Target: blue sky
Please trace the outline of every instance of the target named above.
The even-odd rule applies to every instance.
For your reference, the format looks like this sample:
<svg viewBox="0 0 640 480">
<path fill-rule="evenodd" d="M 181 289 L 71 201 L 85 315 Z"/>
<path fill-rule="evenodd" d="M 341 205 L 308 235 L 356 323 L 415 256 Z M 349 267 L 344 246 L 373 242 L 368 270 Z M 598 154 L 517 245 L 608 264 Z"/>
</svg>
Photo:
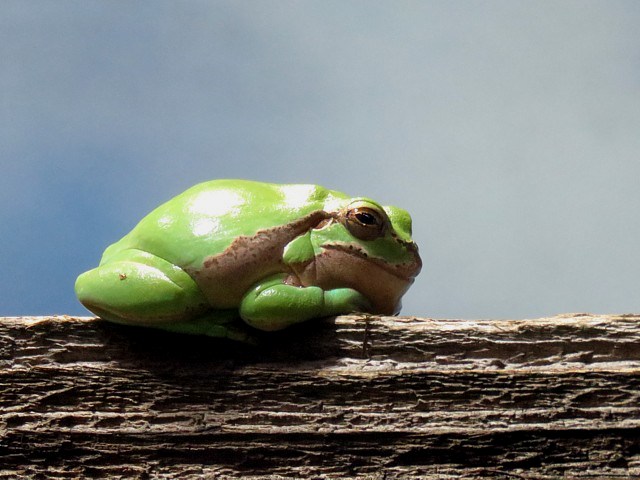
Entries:
<svg viewBox="0 0 640 480">
<path fill-rule="evenodd" d="M 72 293 L 76 275 L 96 265 L 103 249 L 128 231 L 147 211 L 193 184 L 213 178 L 248 178 L 267 181 L 315 183 L 410 210 L 424 262 L 423 272 L 405 298 L 403 313 L 425 316 L 523 318 L 578 311 L 605 312 L 639 312 L 640 164 L 640 4 L 636 1 L 469 1 L 461 2 L 399 1 L 150 1 L 128 2 L 8 0 L 0 4 L 0 222 L 0 315 L 86 314 Z"/>
</svg>

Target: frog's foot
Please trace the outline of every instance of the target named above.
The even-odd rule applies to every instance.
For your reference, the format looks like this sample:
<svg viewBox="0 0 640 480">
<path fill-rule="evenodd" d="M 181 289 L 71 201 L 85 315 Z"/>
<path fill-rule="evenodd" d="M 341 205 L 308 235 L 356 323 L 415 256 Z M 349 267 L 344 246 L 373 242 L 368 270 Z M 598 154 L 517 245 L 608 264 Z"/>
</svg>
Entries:
<svg viewBox="0 0 640 480">
<path fill-rule="evenodd" d="M 87 308 L 104 319 L 119 323 L 146 326 L 156 326 L 173 322 L 179 322 L 199 317 L 210 308 L 202 293 L 190 276 L 181 269 L 158 257 L 138 250 L 126 250 L 113 257 L 96 268 L 79 276 L 75 284 L 76 293 L 81 303 Z"/>
<path fill-rule="evenodd" d="M 339 288 L 326 291 L 316 286 L 300 287 L 284 284 L 282 275 L 277 275 L 258 284 L 244 296 L 239 309 L 241 318 L 248 324 L 255 328 L 265 331 L 279 330 L 294 324 L 303 322 L 315 318 L 331 316 L 355 312 L 364 312 L 371 311 L 371 305 L 368 299 L 356 290 L 349 288 Z"/>
<path fill-rule="evenodd" d="M 156 325 L 157 328 L 167 331 L 195 335 L 204 335 L 212 337 L 225 338 L 251 344 L 258 344 L 257 339 L 249 333 L 249 329 L 241 320 L 238 314 L 237 310 L 218 310 L 194 319 L 177 322 L 168 322 Z"/>
</svg>

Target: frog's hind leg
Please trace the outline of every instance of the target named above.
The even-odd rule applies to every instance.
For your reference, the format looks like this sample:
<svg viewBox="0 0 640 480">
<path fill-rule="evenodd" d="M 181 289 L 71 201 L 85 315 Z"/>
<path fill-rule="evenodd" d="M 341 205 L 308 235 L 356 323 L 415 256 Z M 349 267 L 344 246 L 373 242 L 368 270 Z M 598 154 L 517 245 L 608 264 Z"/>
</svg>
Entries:
<svg viewBox="0 0 640 480">
<path fill-rule="evenodd" d="M 79 276 L 75 284 L 76 293 L 81 303 L 87 308 L 104 319 L 119 323 L 158 327 L 181 323 L 201 316 L 210 309 L 204 296 L 191 277 L 180 268 L 161 258 L 143 251 L 130 249 L 112 255 L 98 267 Z"/>
<path fill-rule="evenodd" d="M 117 323 L 152 327 L 173 332 L 226 338 L 251 343 L 256 342 L 240 320 L 237 310 L 221 310 L 213 311 L 199 288 L 190 276 L 180 268 L 161 258 L 142 251 L 129 249 L 109 256 L 107 261 L 101 263 L 98 267 L 79 276 L 75 287 L 77 296 L 83 305 L 101 318 Z"/>
</svg>

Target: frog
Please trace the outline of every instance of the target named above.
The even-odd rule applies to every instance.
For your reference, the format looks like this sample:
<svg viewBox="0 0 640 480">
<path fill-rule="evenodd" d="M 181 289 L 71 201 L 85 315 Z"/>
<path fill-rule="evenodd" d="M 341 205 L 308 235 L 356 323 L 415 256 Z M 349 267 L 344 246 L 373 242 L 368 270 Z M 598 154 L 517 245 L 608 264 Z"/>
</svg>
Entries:
<svg viewBox="0 0 640 480">
<path fill-rule="evenodd" d="M 126 235 L 105 249 L 98 266 L 79 275 L 75 283 L 75 292 L 82 305 L 102 319 L 121 324 L 155 328 L 174 332 L 249 341 L 253 338 L 250 332 L 271 332 L 314 319 L 352 313 L 398 315 L 402 298 L 421 270 L 422 262 L 412 235 L 412 221 L 408 211 L 397 207 L 383 206 L 367 197 L 355 197 L 314 184 L 280 184 L 238 179 L 216 179 L 197 184 L 159 206 L 147 215 Z"/>
</svg>

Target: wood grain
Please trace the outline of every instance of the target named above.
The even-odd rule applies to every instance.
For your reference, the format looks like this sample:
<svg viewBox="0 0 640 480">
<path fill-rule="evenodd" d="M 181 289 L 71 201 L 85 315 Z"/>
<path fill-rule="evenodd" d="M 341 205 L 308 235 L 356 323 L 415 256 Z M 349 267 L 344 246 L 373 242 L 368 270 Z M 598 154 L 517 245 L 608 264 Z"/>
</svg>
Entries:
<svg viewBox="0 0 640 480">
<path fill-rule="evenodd" d="M 0 318 L 0 478 L 353 478 L 640 478 L 640 316 L 574 314 L 534 320 L 440 320 L 415 318 L 347 316 L 316 322 L 280 333 L 264 335 L 258 347 L 218 340 L 119 326 L 91 318 L 55 317 Z"/>
</svg>

